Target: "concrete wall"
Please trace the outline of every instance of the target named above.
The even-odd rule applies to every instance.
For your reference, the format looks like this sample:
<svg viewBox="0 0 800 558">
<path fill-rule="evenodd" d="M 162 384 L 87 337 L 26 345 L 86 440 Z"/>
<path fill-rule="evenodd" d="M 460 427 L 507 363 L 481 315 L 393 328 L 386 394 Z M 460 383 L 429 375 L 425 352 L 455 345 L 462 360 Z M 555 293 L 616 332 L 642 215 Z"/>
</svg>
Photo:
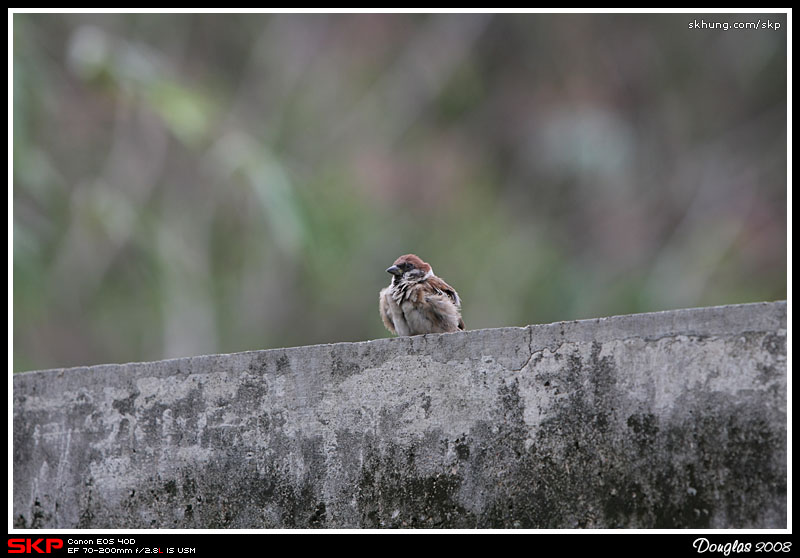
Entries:
<svg viewBox="0 0 800 558">
<path fill-rule="evenodd" d="M 783 528 L 787 527 L 786 380 L 786 303 L 780 302 L 683 310 L 533 326 L 186 358 L 157 362 L 30 372 L 14 376 L 14 526 L 29 528 L 200 528 L 351 527 L 554 528 Z"/>
</svg>

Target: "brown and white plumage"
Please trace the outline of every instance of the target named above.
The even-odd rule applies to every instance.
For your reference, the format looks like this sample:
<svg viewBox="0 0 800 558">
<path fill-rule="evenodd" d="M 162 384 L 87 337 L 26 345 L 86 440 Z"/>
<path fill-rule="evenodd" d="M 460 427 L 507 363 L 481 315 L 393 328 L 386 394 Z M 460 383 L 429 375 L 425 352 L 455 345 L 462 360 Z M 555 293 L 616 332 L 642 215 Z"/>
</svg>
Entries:
<svg viewBox="0 0 800 558">
<path fill-rule="evenodd" d="M 381 290 L 379 298 L 380 314 L 384 324 L 389 331 L 400 336 L 452 332 L 466 329 L 461 314 L 461 301 L 456 291 L 442 279 L 433 274 L 431 266 L 412 253 L 398 258 L 386 271 L 393 275 L 389 286 Z"/>
</svg>

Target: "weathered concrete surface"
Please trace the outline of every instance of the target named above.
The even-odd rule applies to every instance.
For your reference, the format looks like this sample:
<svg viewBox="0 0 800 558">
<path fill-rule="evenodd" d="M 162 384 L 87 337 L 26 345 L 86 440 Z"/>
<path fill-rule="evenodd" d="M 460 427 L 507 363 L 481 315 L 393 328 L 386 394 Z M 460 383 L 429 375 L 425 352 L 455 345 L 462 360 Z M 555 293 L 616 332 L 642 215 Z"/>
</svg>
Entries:
<svg viewBox="0 0 800 558">
<path fill-rule="evenodd" d="M 787 528 L 786 349 L 786 303 L 780 302 L 664 312 L 544 325 L 198 357 L 157 362 L 31 372 L 14 376 L 14 526 L 31 528 L 515 527 L 668 528 Z"/>
</svg>

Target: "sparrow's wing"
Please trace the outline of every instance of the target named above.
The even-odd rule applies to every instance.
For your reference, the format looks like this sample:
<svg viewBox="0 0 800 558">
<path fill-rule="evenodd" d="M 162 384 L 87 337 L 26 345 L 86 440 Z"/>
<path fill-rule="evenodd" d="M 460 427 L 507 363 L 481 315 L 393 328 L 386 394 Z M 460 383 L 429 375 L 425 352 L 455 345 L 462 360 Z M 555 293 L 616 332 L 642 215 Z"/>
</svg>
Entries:
<svg viewBox="0 0 800 558">
<path fill-rule="evenodd" d="M 439 278 L 434 276 L 423 282 L 418 283 L 414 289 L 420 304 L 420 309 L 427 317 L 430 322 L 436 325 L 434 331 L 442 332 L 453 331 L 457 328 L 463 329 L 463 322 L 460 315 L 460 300 L 455 290 Z"/>
<path fill-rule="evenodd" d="M 461 304 L 460 298 L 456 291 L 444 281 L 438 277 L 434 276 L 428 279 L 427 282 L 433 290 L 448 296 L 453 303 L 460 308 Z"/>
</svg>

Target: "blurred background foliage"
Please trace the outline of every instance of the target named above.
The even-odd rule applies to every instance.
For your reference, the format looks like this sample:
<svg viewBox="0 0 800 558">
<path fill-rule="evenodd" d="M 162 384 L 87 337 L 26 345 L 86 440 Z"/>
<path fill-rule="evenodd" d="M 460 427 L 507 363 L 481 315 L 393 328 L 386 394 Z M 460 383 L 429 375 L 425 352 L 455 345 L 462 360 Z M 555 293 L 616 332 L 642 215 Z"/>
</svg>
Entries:
<svg viewBox="0 0 800 558">
<path fill-rule="evenodd" d="M 388 337 L 378 317 L 377 293 L 390 280 L 385 270 L 399 254 L 416 252 L 461 293 L 468 329 L 513 326 L 635 312 L 787 298 L 787 50 L 785 13 L 759 17 L 783 23 L 781 30 L 691 30 L 689 21 L 756 21 L 759 15 L 448 14 L 15 14 L 13 20 L 13 342 L 15 371 Z"/>
</svg>

